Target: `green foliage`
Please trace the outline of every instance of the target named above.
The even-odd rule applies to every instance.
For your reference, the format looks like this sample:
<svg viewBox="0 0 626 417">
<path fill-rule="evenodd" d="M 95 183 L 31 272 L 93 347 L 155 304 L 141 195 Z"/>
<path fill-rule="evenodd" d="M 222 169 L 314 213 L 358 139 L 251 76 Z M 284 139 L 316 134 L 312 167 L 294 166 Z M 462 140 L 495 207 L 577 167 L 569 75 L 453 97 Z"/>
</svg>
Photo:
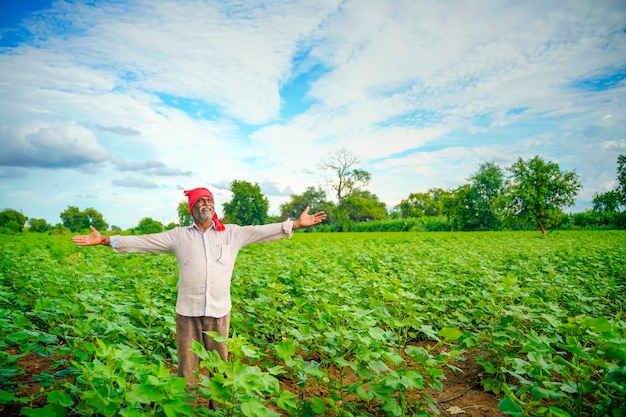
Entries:
<svg viewBox="0 0 626 417">
<path fill-rule="evenodd" d="M 291 239 L 246 247 L 240 253 L 233 278 L 232 336 L 228 341 L 231 356 L 228 363 L 196 346 L 203 359 L 198 396 L 221 403 L 219 414 L 187 401 L 183 380 L 175 375 L 174 307 L 176 300 L 177 265 L 174 256 L 150 254 L 116 254 L 104 247 L 78 247 L 66 236 L 27 234 L 0 237 L 0 403 L 21 408 L 24 415 L 136 415 L 165 416 L 208 415 L 307 415 L 380 416 L 429 415 L 440 407 L 431 396 L 442 390 L 445 369 L 454 370 L 453 362 L 472 357 L 482 368 L 482 388 L 501 398 L 500 409 L 508 415 L 552 415 L 601 416 L 626 407 L 626 328 L 621 300 L 626 299 L 626 235 L 618 231 L 555 231 L 542 240 L 535 233 L 513 232 L 485 233 L 391 233 L 295 234 Z M 41 382 L 41 392 L 22 398 L 18 376 L 25 374 L 18 360 L 29 352 L 51 359 L 55 364 L 33 378 Z M 39 396 L 48 403 L 40 409 L 32 405 Z"/>
<path fill-rule="evenodd" d="M 452 230 L 461 231 L 475 230 L 479 227 L 477 203 L 475 199 L 475 195 L 470 184 L 464 184 L 451 191 L 451 193 L 445 196 L 443 201 L 444 213 L 450 220 Z"/>
<path fill-rule="evenodd" d="M 561 229 L 581 229 L 600 228 L 608 224 L 607 219 L 601 214 L 590 210 L 579 213 L 575 213 L 565 216 L 560 226 Z"/>
<path fill-rule="evenodd" d="M 350 196 L 344 200 L 342 208 L 352 222 L 367 222 L 377 220 L 382 220 L 388 217 L 386 206 L 385 202 L 380 202 L 377 196 L 367 191 L 358 190 L 353 192 Z"/>
<path fill-rule="evenodd" d="M 177 212 L 180 226 L 189 226 L 193 224 L 193 219 L 189 210 L 188 201 L 183 199 L 177 206 Z"/>
<path fill-rule="evenodd" d="M 140 221 L 135 229 L 140 234 L 150 234 L 162 232 L 164 231 L 164 226 L 162 223 L 151 218 L 145 218 Z"/>
<path fill-rule="evenodd" d="M 450 193 L 440 188 L 431 188 L 425 193 L 411 193 L 407 199 L 402 200 L 395 208 L 400 214 L 400 218 L 413 218 L 425 216 L 429 216 L 434 217 L 443 215 L 444 211 L 443 203 L 446 196 Z"/>
<path fill-rule="evenodd" d="M 613 215 L 619 212 L 621 201 L 620 194 L 616 191 L 610 191 L 600 194 L 594 194 L 593 203 L 593 211 L 599 213 L 607 215 Z"/>
<path fill-rule="evenodd" d="M 354 232 L 432 232 L 451 231 L 451 226 L 445 217 L 441 216 L 437 217 L 423 216 L 422 217 L 414 218 L 393 219 L 367 222 L 352 222 L 347 225 L 347 231 Z"/>
<path fill-rule="evenodd" d="M 622 155 L 618 156 L 617 183 L 615 189 L 599 194 L 595 192 L 593 200 L 593 211 L 597 216 L 598 224 L 622 229 L 626 229 L 626 210 L 622 210 L 626 205 L 626 155 Z"/>
<path fill-rule="evenodd" d="M 22 232 L 25 224 L 28 218 L 21 213 L 15 210 L 7 208 L 0 211 L 0 233 L 8 234 L 13 233 L 18 233 Z"/>
<path fill-rule="evenodd" d="M 78 232 L 87 229 L 92 226 L 99 230 L 105 230 L 108 228 L 108 224 L 104 220 L 102 214 L 97 211 L 93 208 L 88 208 L 81 212 L 78 207 L 72 206 L 68 206 L 68 208 L 60 214 L 63 225 L 73 232 Z"/>
<path fill-rule="evenodd" d="M 289 219 L 296 220 L 308 205 L 312 213 L 319 211 L 328 211 L 328 207 L 333 204 L 327 201 L 325 191 L 320 188 L 310 187 L 301 195 L 291 195 L 290 200 L 280 205 L 280 211 L 281 213 L 279 217 L 283 219 Z"/>
<path fill-rule="evenodd" d="M 262 193 L 258 183 L 252 184 L 246 181 L 234 180 L 231 184 L 231 191 L 233 195 L 232 201 L 224 203 L 224 221 L 228 223 L 232 223 L 240 225 L 258 225 L 266 223 L 268 217 L 269 201 Z"/>
<path fill-rule="evenodd" d="M 573 171 L 562 171 L 556 163 L 543 161 L 540 157 L 536 156 L 528 161 L 520 159 L 508 168 L 512 176 L 508 192 L 509 196 L 507 206 L 509 215 L 526 220 L 540 229 L 542 233 L 546 234 L 545 229 L 555 222 L 561 215 L 561 210 L 574 204 L 574 198 L 581 187 L 578 174 Z"/>
<path fill-rule="evenodd" d="M 29 220 L 28 218 L 29 230 L 31 232 L 42 233 L 47 232 L 53 229 L 53 226 L 47 223 L 48 222 L 44 219 L 40 219 L 30 218 Z"/>
<path fill-rule="evenodd" d="M 217 333 L 211 332 L 212 336 L 227 343 L 229 350 L 229 361 L 225 363 L 215 351 L 207 352 L 201 344 L 194 342 L 192 349 L 201 359 L 200 368 L 208 371 L 209 377 L 199 372 L 199 395 L 219 405 L 221 416 L 245 416 L 254 417 L 259 416 L 278 417 L 281 415 L 267 407 L 272 402 L 285 411 L 297 411 L 296 395 L 288 391 L 281 391 L 278 375 L 285 372 L 278 366 L 264 371 L 258 366 L 247 364 L 251 361 L 256 361 L 261 357 L 261 353 L 244 338 L 234 336 L 230 339 L 220 338 Z"/>
<path fill-rule="evenodd" d="M 470 177 L 475 209 L 476 211 L 475 216 L 478 230 L 498 230 L 500 227 L 500 217 L 499 213 L 503 203 L 502 200 L 506 191 L 505 182 L 504 171 L 493 162 L 481 163 L 478 171 Z"/>
</svg>

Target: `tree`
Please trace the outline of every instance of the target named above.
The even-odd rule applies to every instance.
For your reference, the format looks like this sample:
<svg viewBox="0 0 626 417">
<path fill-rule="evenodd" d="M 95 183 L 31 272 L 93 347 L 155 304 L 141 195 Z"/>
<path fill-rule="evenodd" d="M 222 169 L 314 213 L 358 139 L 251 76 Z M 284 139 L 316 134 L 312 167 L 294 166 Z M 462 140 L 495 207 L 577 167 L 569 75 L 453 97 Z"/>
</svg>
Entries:
<svg viewBox="0 0 626 417">
<path fill-rule="evenodd" d="M 462 230 L 464 231 L 477 229 L 479 224 L 478 221 L 475 194 L 470 184 L 464 184 L 451 191 L 443 199 L 443 212 L 448 218 L 451 226 L 453 230 Z"/>
<path fill-rule="evenodd" d="M 292 195 L 290 200 L 280 205 L 281 218 L 297 219 L 307 206 L 311 207 L 311 212 L 316 212 L 321 210 L 326 211 L 329 204 L 333 204 L 326 200 L 326 192 L 320 188 L 310 187 L 301 195 Z"/>
<path fill-rule="evenodd" d="M 227 222 L 242 225 L 257 225 L 264 224 L 268 218 L 269 202 L 266 196 L 262 194 L 260 187 L 257 182 L 255 185 L 245 181 L 234 180 L 231 184 L 231 190 L 233 197 L 231 201 L 224 204 L 224 220 Z"/>
<path fill-rule="evenodd" d="M 540 157 L 536 156 L 526 162 L 520 158 L 511 166 L 507 168 L 511 175 L 508 193 L 508 205 L 509 215 L 517 216 L 529 222 L 539 229 L 544 236 L 546 235 L 546 227 L 557 220 L 562 213 L 562 209 L 573 205 L 576 196 L 581 187 L 578 174 L 574 171 L 562 171 L 556 163 L 543 161 Z"/>
<path fill-rule="evenodd" d="M 179 221 L 180 226 L 188 226 L 192 224 L 193 223 L 193 219 L 189 210 L 188 203 L 186 200 L 182 200 L 178 205 L 177 210 Z"/>
<path fill-rule="evenodd" d="M 618 191 L 612 190 L 601 194 L 594 194 L 593 203 L 593 211 L 597 213 L 608 214 L 615 214 L 619 212 L 620 202 L 621 198 Z"/>
<path fill-rule="evenodd" d="M 135 229 L 137 231 L 141 234 L 149 234 L 162 232 L 164 229 L 164 225 L 160 222 L 148 217 L 149 218 L 144 218 L 140 221 Z"/>
<path fill-rule="evenodd" d="M 46 219 L 41 219 L 31 218 L 27 220 L 30 227 L 29 230 L 31 232 L 42 233 L 47 232 L 53 229 L 53 226 L 47 223 Z"/>
<path fill-rule="evenodd" d="M 108 228 L 108 224 L 104 220 L 102 214 L 97 211 L 93 208 L 86 208 L 84 212 L 87 219 L 88 224 L 85 226 L 87 227 L 90 225 L 94 227 L 99 230 L 105 230 Z"/>
<path fill-rule="evenodd" d="M 620 155 L 618 158 L 617 179 L 617 183 L 613 190 L 599 194 L 594 194 L 593 203 L 593 212 L 600 217 L 600 221 L 605 225 L 612 224 L 617 227 L 622 228 L 626 225 L 626 213 L 620 210 L 621 206 L 626 206 L 626 155 Z"/>
<path fill-rule="evenodd" d="M 28 218 L 21 213 L 13 209 L 6 208 L 0 211 L 0 232 L 5 233 L 15 233 L 22 232 L 25 224 Z"/>
<path fill-rule="evenodd" d="M 365 190 L 356 190 L 347 198 L 344 201 L 343 209 L 347 214 L 349 219 L 354 222 L 362 222 L 376 220 L 382 220 L 388 217 L 386 206 L 385 202 L 380 202 L 377 196 Z"/>
<path fill-rule="evenodd" d="M 78 231 L 83 229 L 86 222 L 85 215 L 81 212 L 79 208 L 74 206 L 68 206 L 68 208 L 60 214 L 60 217 L 64 226 L 74 232 Z"/>
<path fill-rule="evenodd" d="M 473 197 L 474 201 L 475 215 L 478 228 L 484 230 L 498 230 L 500 221 L 499 220 L 498 210 L 502 203 L 502 199 L 505 192 L 505 177 L 503 169 L 498 166 L 493 162 L 487 162 L 481 164 L 478 171 L 470 177 Z"/>
<path fill-rule="evenodd" d="M 81 230 L 86 229 L 91 225 L 100 230 L 105 230 L 108 228 L 108 224 L 104 220 L 102 214 L 92 208 L 88 208 L 81 212 L 78 207 L 72 206 L 68 206 L 68 208 L 60 214 L 63 225 L 73 232 L 77 232 Z"/>
<path fill-rule="evenodd" d="M 443 205 L 444 197 L 450 193 L 440 188 L 432 188 L 424 193 L 411 193 L 408 198 L 403 200 L 395 207 L 400 213 L 400 218 L 410 218 L 426 216 L 439 216 L 443 214 Z"/>
<path fill-rule="evenodd" d="M 349 197 L 355 191 L 368 185 L 371 180 L 371 174 L 367 171 L 355 168 L 351 169 L 360 163 L 357 157 L 345 149 L 341 149 L 337 154 L 330 155 L 328 160 L 320 164 L 320 168 L 324 170 L 329 170 L 333 172 L 335 176 L 333 179 L 328 181 L 329 187 L 335 191 L 338 207 L 341 208 L 345 199 Z"/>
</svg>

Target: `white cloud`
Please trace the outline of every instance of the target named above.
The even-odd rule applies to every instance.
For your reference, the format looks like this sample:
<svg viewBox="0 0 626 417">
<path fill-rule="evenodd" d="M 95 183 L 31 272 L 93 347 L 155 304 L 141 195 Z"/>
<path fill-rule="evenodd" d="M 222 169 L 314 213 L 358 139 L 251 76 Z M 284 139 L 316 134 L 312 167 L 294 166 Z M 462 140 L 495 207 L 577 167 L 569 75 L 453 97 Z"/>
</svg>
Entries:
<svg viewBox="0 0 626 417">
<path fill-rule="evenodd" d="M 122 226 L 146 215 L 159 219 L 181 200 L 181 187 L 212 186 L 220 202 L 230 198 L 229 185 L 234 178 L 259 183 L 272 195 L 273 210 L 290 193 L 299 193 L 324 181 L 316 166 L 330 153 L 345 147 L 362 159 L 362 167 L 375 173 L 370 189 L 391 207 L 413 192 L 457 186 L 489 159 L 505 165 L 537 154 L 580 171 L 584 186 L 581 199 L 586 200 L 615 176 L 615 160 L 624 147 L 625 82 L 618 79 L 611 89 L 586 88 L 579 83 L 589 78 L 601 79 L 626 69 L 626 11 L 621 1 L 527 2 L 508 4 L 497 1 L 355 1 L 187 2 L 140 0 L 96 3 L 54 2 L 50 13 L 41 13 L 24 24 L 32 31 L 34 41 L 0 51 L 0 146 L 0 175 L 12 181 L 1 186 L 0 205 L 11 204 L 10 193 L 21 187 L 40 194 L 47 189 L 30 178 L 45 175 L 47 187 L 57 187 L 61 209 L 69 201 L 87 202 L 89 196 Z M 281 89 L 297 76 L 321 67 L 305 93 L 312 106 L 295 116 L 281 119 Z M 119 201 L 140 207 L 137 213 L 119 209 Z"/>
<path fill-rule="evenodd" d="M 602 142 L 601 147 L 605 150 L 619 150 L 626 149 L 626 139 L 622 139 L 618 140 L 610 140 Z"/>
<path fill-rule="evenodd" d="M 77 166 L 86 164 L 103 162 L 108 158 L 108 152 L 97 141 L 93 132 L 86 128 L 71 122 L 59 122 L 52 124 L 41 122 L 35 122 L 28 125 L 23 125 L 12 128 L 4 128 L 0 139 L 0 143 L 4 149 L 0 157 L 0 164 L 4 166 L 25 167 L 47 167 L 52 168 L 56 167 Z"/>
</svg>

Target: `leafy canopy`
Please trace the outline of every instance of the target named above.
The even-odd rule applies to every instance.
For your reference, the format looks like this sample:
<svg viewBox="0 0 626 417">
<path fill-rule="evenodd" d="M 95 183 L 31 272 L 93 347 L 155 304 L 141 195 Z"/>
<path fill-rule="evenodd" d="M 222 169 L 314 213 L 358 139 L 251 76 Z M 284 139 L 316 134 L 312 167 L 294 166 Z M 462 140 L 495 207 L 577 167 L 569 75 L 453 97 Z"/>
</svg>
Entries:
<svg viewBox="0 0 626 417">
<path fill-rule="evenodd" d="M 68 208 L 60 214 L 60 218 L 62 219 L 63 225 L 73 232 L 77 232 L 87 228 L 91 225 L 99 230 L 105 230 L 108 228 L 108 224 L 104 220 L 102 214 L 97 211 L 93 208 L 88 208 L 81 212 L 78 207 L 72 206 L 68 206 Z"/>
<path fill-rule="evenodd" d="M 265 223 L 268 218 L 269 200 L 262 194 L 261 189 L 258 183 L 253 184 L 245 181 L 234 180 L 231 184 L 232 200 L 224 204 L 224 221 L 228 223 L 232 223 L 240 225 L 260 225 Z"/>
<path fill-rule="evenodd" d="M 313 213 L 322 210 L 327 211 L 328 206 L 333 203 L 326 201 L 326 192 L 320 188 L 310 187 L 301 195 L 292 194 L 290 200 L 280 205 L 281 218 L 286 219 L 297 219 L 308 205 Z"/>
<path fill-rule="evenodd" d="M 182 200 L 177 207 L 177 212 L 180 226 L 190 226 L 193 222 L 193 220 L 189 209 L 187 200 Z"/>
<path fill-rule="evenodd" d="M 27 217 L 21 213 L 13 209 L 6 208 L 0 211 L 0 229 L 3 232 L 10 232 L 15 233 L 23 231 L 24 224 L 26 223 Z"/>
<path fill-rule="evenodd" d="M 149 218 L 143 218 L 139 223 L 135 230 L 142 234 L 149 234 L 163 232 L 164 228 L 163 224 L 160 222 L 148 217 Z"/>
<path fill-rule="evenodd" d="M 581 185 L 578 174 L 574 171 L 562 171 L 557 163 L 547 162 L 537 156 L 524 162 L 521 157 L 508 169 L 511 173 L 509 214 L 525 219 L 539 228 L 545 236 L 545 227 L 557 219 L 563 208 L 573 205 L 577 192 L 581 189 Z"/>
</svg>

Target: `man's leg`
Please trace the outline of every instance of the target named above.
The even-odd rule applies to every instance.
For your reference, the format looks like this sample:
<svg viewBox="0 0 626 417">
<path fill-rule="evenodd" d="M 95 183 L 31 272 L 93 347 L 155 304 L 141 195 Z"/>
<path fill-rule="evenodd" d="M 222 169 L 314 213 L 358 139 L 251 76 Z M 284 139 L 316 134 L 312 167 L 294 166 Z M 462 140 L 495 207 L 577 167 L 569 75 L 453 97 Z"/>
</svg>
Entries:
<svg viewBox="0 0 626 417">
<path fill-rule="evenodd" d="M 202 321 L 203 317 L 188 317 L 176 314 L 176 335 L 178 359 L 178 375 L 188 379 L 188 387 L 195 387 L 195 369 L 200 359 L 191 351 L 192 344 L 194 340 L 202 344 L 203 336 Z"/>
<path fill-rule="evenodd" d="M 203 330 L 206 332 L 211 331 L 215 331 L 221 336 L 228 338 L 230 322 L 230 312 L 221 318 L 205 317 L 203 319 Z M 220 356 L 223 361 L 228 361 L 228 356 L 227 345 L 223 342 L 217 342 L 210 336 L 205 333 L 203 334 L 204 340 L 204 345 L 207 351 L 215 350 Z M 209 408 L 216 411 L 218 403 L 213 400 L 209 400 Z"/>
<path fill-rule="evenodd" d="M 219 318 L 207 317 L 203 317 L 203 332 L 213 331 L 217 332 L 221 336 L 228 338 L 230 322 L 230 311 L 224 316 Z M 204 345 L 207 351 L 216 350 L 223 361 L 228 361 L 228 356 L 227 347 L 225 343 L 216 341 L 204 332 L 203 335 Z"/>
<path fill-rule="evenodd" d="M 226 343 L 216 341 L 204 332 L 209 331 L 215 331 L 221 336 L 228 337 L 230 322 L 230 312 L 221 318 L 203 317 L 188 317 L 176 314 L 176 334 L 178 358 L 178 375 L 187 379 L 187 387 L 191 388 L 196 386 L 195 373 L 196 368 L 199 362 L 199 358 L 191 351 L 192 344 L 194 340 L 204 344 L 206 351 L 216 350 L 223 361 L 228 361 L 228 355 Z M 214 401 L 210 401 L 209 407 L 215 411 L 217 405 Z"/>
</svg>

